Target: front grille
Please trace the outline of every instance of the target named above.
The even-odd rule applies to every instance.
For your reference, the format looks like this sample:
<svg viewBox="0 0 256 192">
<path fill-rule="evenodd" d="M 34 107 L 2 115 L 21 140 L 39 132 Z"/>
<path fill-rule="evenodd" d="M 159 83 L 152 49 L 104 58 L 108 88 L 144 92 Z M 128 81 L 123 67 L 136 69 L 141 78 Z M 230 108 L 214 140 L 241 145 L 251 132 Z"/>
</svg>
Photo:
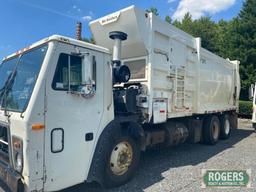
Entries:
<svg viewBox="0 0 256 192">
<path fill-rule="evenodd" d="M 1 155 L 0 160 L 1 158 L 1 157 L 5 159 L 9 156 L 9 148 L 8 144 L 9 146 L 8 139 L 9 141 L 8 136 L 8 130 L 6 126 L 0 125 L 0 157 Z"/>
</svg>

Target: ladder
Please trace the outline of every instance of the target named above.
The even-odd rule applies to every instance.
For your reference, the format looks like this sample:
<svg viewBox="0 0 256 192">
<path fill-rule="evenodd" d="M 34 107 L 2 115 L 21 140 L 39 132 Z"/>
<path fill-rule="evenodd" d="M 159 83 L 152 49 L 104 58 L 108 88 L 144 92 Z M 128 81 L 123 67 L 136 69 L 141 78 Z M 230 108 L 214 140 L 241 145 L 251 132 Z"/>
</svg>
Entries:
<svg viewBox="0 0 256 192">
<path fill-rule="evenodd" d="M 176 73 L 175 90 L 175 108 L 179 110 L 181 110 L 185 108 L 185 75 L 186 73 L 185 66 L 180 66 L 182 67 L 176 68 Z"/>
</svg>

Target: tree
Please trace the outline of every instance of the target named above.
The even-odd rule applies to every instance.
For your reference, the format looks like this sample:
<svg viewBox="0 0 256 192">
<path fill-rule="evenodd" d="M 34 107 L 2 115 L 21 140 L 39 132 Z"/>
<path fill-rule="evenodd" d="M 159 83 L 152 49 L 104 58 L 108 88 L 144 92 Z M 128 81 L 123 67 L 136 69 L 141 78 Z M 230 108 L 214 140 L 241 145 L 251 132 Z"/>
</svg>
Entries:
<svg viewBox="0 0 256 192">
<path fill-rule="evenodd" d="M 230 53 L 231 48 L 230 39 L 231 30 L 232 26 L 231 22 L 226 21 L 222 19 L 217 23 L 216 28 L 217 26 L 217 39 L 215 43 L 216 43 L 215 48 L 216 46 L 216 54 L 224 58 L 226 58 L 230 57 L 231 54 Z"/>
<path fill-rule="evenodd" d="M 176 27 L 180 29 L 183 27 L 180 25 L 182 25 L 180 21 L 176 20 L 174 20 L 172 24 Z"/>
<path fill-rule="evenodd" d="M 191 15 L 190 13 L 186 13 L 183 18 L 181 22 L 177 21 L 177 20 L 173 22 L 173 26 L 174 25 L 184 31 L 196 37 L 201 37 L 202 41 L 202 47 L 203 47 L 213 52 L 218 52 L 218 48 L 216 45 L 216 44 L 218 37 L 218 33 L 217 28 L 218 30 L 216 23 L 213 22 L 210 17 L 201 17 L 201 18 L 197 20 L 193 20 Z"/>
<path fill-rule="evenodd" d="M 202 47 L 203 47 L 212 52 L 217 53 L 218 51 L 217 43 L 218 41 L 218 28 L 216 23 L 212 21 L 210 17 L 202 17 L 199 19 L 194 21 L 194 25 L 191 27 L 194 27 L 190 30 L 192 30 L 192 34 L 197 37 L 201 37 L 202 41 Z"/>
<path fill-rule="evenodd" d="M 84 41 L 88 43 L 95 44 L 96 44 L 96 43 L 93 37 L 89 38 L 82 38 L 82 41 Z"/>
<path fill-rule="evenodd" d="M 194 33 L 193 29 L 194 27 L 193 25 L 194 23 L 192 19 L 192 16 L 189 12 L 185 14 L 183 20 L 182 18 L 182 22 L 181 29 L 186 32 L 191 34 L 192 36 Z"/>
<path fill-rule="evenodd" d="M 173 25 L 182 30 L 192 35 L 194 35 L 194 30 L 193 32 L 194 24 L 194 20 L 193 22 L 192 17 L 190 13 L 186 13 L 183 18 L 181 22 L 176 20 L 173 23 Z"/>
<path fill-rule="evenodd" d="M 165 17 L 165 21 L 170 24 L 172 23 L 171 17 L 168 15 Z"/>
<path fill-rule="evenodd" d="M 156 7 L 150 7 L 150 9 L 147 9 L 146 12 L 155 14 L 157 17 L 159 15 L 158 10 Z"/>
<path fill-rule="evenodd" d="M 231 51 L 230 55 L 235 58 L 241 61 L 240 70 L 241 77 L 242 83 L 241 98 L 248 99 L 248 91 L 250 84 L 254 84 L 256 81 L 256 24 L 256 0 L 246 0 L 244 3 L 242 8 L 238 16 L 232 22 L 232 27 L 230 36 L 231 42 Z"/>
</svg>

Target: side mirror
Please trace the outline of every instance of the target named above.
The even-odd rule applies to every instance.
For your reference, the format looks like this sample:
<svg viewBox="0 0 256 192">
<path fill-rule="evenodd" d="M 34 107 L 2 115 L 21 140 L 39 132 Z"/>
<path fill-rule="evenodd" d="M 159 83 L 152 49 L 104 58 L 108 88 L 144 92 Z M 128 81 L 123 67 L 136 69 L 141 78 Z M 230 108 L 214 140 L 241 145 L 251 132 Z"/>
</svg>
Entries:
<svg viewBox="0 0 256 192">
<path fill-rule="evenodd" d="M 249 99 L 252 100 L 254 96 L 255 87 L 254 83 L 253 85 L 252 83 L 249 89 Z"/>
<path fill-rule="evenodd" d="M 86 53 L 82 58 L 82 84 L 90 84 L 92 79 L 92 63 L 89 53 Z"/>
</svg>

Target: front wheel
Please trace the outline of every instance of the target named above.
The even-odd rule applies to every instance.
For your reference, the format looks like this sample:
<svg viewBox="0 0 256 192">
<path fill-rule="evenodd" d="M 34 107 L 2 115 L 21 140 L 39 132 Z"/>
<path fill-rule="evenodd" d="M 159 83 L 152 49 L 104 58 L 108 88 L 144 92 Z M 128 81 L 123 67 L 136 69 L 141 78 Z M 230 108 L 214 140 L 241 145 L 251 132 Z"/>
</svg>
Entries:
<svg viewBox="0 0 256 192">
<path fill-rule="evenodd" d="M 113 142 L 110 142 L 109 150 L 107 153 L 108 157 L 108 161 L 103 163 L 105 163 L 104 187 L 108 188 L 113 187 L 119 186 L 127 182 L 132 178 L 136 171 L 138 167 L 140 158 L 140 149 L 138 143 L 132 137 L 128 136 L 122 136 L 119 138 L 113 138 Z"/>
</svg>

